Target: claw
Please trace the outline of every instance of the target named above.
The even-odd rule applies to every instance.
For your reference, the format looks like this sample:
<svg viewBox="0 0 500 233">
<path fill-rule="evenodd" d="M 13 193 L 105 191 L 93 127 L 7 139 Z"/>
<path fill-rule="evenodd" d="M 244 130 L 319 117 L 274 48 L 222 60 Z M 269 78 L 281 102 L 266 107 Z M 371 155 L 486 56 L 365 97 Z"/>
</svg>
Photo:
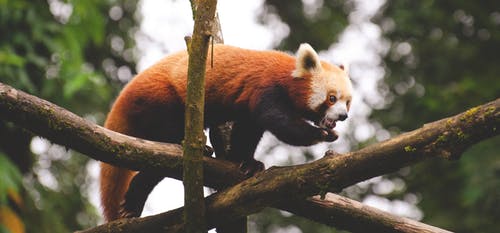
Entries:
<svg viewBox="0 0 500 233">
<path fill-rule="evenodd" d="M 336 140 L 337 138 L 338 140 L 338 136 L 336 132 L 337 131 L 326 129 L 322 129 L 323 131 L 322 130 L 323 137 L 323 141 L 330 142 L 332 142 Z"/>
<path fill-rule="evenodd" d="M 128 218 L 139 217 L 140 215 L 140 213 L 138 213 L 135 211 L 129 209 L 124 199 L 120 204 L 119 217 L 122 218 Z"/>
<path fill-rule="evenodd" d="M 204 156 L 211 157 L 214 152 L 214 149 L 211 147 L 207 145 L 205 145 L 204 151 L 203 155 L 204 153 Z"/>
<path fill-rule="evenodd" d="M 248 160 L 250 161 L 245 161 L 241 162 L 239 167 L 242 172 L 248 177 L 251 177 L 260 172 L 266 169 L 263 163 L 259 161 L 255 160 Z"/>
</svg>

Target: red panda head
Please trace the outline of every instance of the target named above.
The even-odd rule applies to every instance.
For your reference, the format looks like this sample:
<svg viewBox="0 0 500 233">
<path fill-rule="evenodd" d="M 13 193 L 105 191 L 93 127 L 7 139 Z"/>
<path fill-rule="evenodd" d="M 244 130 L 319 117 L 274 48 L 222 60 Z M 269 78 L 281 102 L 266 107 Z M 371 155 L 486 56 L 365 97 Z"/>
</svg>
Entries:
<svg viewBox="0 0 500 233">
<path fill-rule="evenodd" d="M 295 69 L 292 73 L 292 77 L 309 79 L 309 89 L 307 92 L 307 100 L 306 104 L 310 111 L 314 112 L 319 116 L 319 119 L 315 119 L 316 123 L 319 127 L 331 129 L 335 127 L 337 121 L 341 121 L 347 118 L 352 96 L 352 85 L 346 70 L 343 66 L 338 67 L 325 62 L 320 61 L 319 57 L 313 48 L 308 44 L 301 44 L 297 52 L 296 59 L 296 65 Z"/>
</svg>

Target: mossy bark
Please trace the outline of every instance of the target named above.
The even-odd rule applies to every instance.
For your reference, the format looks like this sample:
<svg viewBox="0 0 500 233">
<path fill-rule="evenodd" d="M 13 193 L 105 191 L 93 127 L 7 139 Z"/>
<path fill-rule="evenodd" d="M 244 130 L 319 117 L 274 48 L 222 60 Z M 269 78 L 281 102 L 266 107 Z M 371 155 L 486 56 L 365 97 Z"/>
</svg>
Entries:
<svg viewBox="0 0 500 233">
<path fill-rule="evenodd" d="M 279 203 L 275 206 L 295 214 L 299 213 L 303 216 L 315 221 L 324 223 L 331 226 L 341 229 L 346 229 L 352 232 L 391 233 L 401 232 L 412 233 L 451 233 L 450 231 L 444 230 L 436 227 L 421 223 L 411 219 L 396 216 L 361 203 L 339 195 L 328 193 L 324 199 L 317 197 L 308 198 L 307 202 L 300 200 L 291 205 L 284 203 L 282 207 Z"/>
<path fill-rule="evenodd" d="M 206 1 L 198 1 L 192 2 L 195 11 L 193 11 L 195 20 L 192 38 L 188 44 L 189 58 L 187 87 L 187 91 L 185 111 L 185 137 L 183 143 L 184 162 L 183 167 L 184 201 L 184 213 L 185 231 L 189 233 L 195 233 L 206 232 L 205 207 L 203 189 L 203 154 L 206 142 L 206 137 L 203 132 L 204 126 L 205 71 L 210 38 L 217 2 L 216 0 L 208 0 Z"/>
</svg>

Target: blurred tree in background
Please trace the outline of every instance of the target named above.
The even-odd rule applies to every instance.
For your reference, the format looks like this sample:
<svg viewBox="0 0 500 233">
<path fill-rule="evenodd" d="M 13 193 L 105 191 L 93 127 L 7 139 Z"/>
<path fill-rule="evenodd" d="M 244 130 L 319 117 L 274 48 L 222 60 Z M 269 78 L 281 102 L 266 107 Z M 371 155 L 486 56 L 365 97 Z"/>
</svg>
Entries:
<svg viewBox="0 0 500 233">
<path fill-rule="evenodd" d="M 288 26 L 289 32 L 287 36 L 276 48 L 282 50 L 295 51 L 301 43 L 307 42 L 317 50 L 327 50 L 331 45 L 337 41 L 338 37 L 348 24 L 348 14 L 353 8 L 353 2 L 342 0 L 320 1 L 292 1 L 266 0 L 264 4 L 264 8 L 260 13 L 261 22 L 265 23 L 270 20 L 269 15 L 276 15 Z"/>
<path fill-rule="evenodd" d="M 134 45 L 134 34 L 137 29 L 136 10 L 136 2 L 128 0 L 95 1 L 73 1 L 51 0 L 46 1 L 10 0 L 2 0 L 0 6 L 0 81 L 57 104 L 93 121 L 102 122 L 112 100 L 122 85 L 120 80 L 127 80 L 135 70 Z M 26 232 L 68 232 L 97 224 L 98 213 L 88 201 L 88 181 L 86 164 L 88 160 L 86 156 L 74 156 L 63 148 L 40 140 L 42 149 L 32 148 L 39 153 L 35 157 L 30 147 L 34 135 L 7 122 L 0 121 L 0 233 L 8 229 L 14 232 L 22 232 L 23 224 Z M 11 226 L 19 220 L 21 225 Z"/>
<path fill-rule="evenodd" d="M 464 110 L 500 97 L 500 58 L 497 53 L 500 49 L 500 1 L 406 1 L 387 1 L 374 21 L 380 25 L 384 36 L 390 44 L 389 52 L 383 57 L 386 70 L 384 82 L 380 84 L 388 104 L 384 108 L 374 112 L 373 118 L 395 133 L 406 131 L 419 127 L 426 122 L 432 121 L 455 114 Z M 497 232 L 500 213 L 500 138 L 496 137 L 477 145 L 456 162 L 438 161 L 431 161 L 411 168 L 411 172 L 405 177 L 407 188 L 403 191 L 418 194 L 422 200 L 418 205 L 423 212 L 424 222 L 459 232 Z"/>
</svg>

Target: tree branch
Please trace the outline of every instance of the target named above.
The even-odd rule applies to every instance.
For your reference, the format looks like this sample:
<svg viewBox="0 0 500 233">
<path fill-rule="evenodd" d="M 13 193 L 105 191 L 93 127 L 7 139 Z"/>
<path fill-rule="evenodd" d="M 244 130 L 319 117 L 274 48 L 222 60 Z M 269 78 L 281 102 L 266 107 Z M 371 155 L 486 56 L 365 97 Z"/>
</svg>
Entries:
<svg viewBox="0 0 500 233">
<path fill-rule="evenodd" d="M 352 232 L 367 232 L 367 228 L 372 233 L 378 232 L 383 233 L 399 232 L 416 233 L 449 233 L 451 232 L 410 219 L 396 216 L 342 196 L 330 193 L 328 193 L 323 201 L 317 196 L 303 200 L 299 200 L 295 202 L 277 202 L 274 207 L 290 212 L 297 215 L 341 229 L 346 229 Z"/>
<path fill-rule="evenodd" d="M 94 159 L 132 170 L 146 170 L 169 177 L 182 180 L 182 150 L 181 145 L 149 141 L 121 134 L 107 129 L 85 120 L 63 108 L 44 100 L 15 89 L 7 85 L 0 83 L 0 118 L 14 123 L 19 126 L 29 130 L 36 134 L 46 138 L 52 142 L 71 148 Z M 239 171 L 237 165 L 227 162 L 223 162 L 205 156 L 203 160 L 205 169 L 205 176 L 210 177 L 204 181 L 207 186 L 220 189 L 236 183 L 244 179 L 244 174 Z"/>
<path fill-rule="evenodd" d="M 198 9 L 193 12 L 195 21 L 192 38 L 188 46 L 189 57 L 188 68 L 187 88 L 185 112 L 185 135 L 183 145 L 183 173 L 184 195 L 184 221 L 186 224 L 186 232 L 191 233 L 205 232 L 205 211 L 203 187 L 203 153 L 206 143 L 206 137 L 203 131 L 204 127 L 205 86 L 205 78 L 206 62 L 212 27 L 214 23 L 215 11 L 218 0 L 191 2 L 193 9 Z"/>
<path fill-rule="evenodd" d="M 459 115 L 426 125 L 422 128 L 348 154 L 334 156 L 330 154 L 324 158 L 309 164 L 279 168 L 271 168 L 233 187 L 214 195 L 207 200 L 208 220 L 210 226 L 255 212 L 266 206 L 272 206 L 293 193 L 299 194 L 289 203 L 294 204 L 298 198 L 303 198 L 328 191 L 334 192 L 364 179 L 394 171 L 401 167 L 431 157 L 435 153 L 447 158 L 454 158 L 469 146 L 491 136 L 498 135 L 500 98 L 497 100 L 470 110 Z M 115 133 L 88 122 L 65 110 L 45 101 L 16 90 L 0 83 L 0 117 L 15 123 L 49 139 L 54 142 L 71 147 L 96 159 L 135 170 L 148 169 L 168 176 L 179 177 L 181 166 L 180 147 L 175 145 L 147 141 Z M 242 180 L 243 176 L 234 164 L 208 158 L 204 158 L 207 185 L 219 188 Z M 159 222 L 166 226 L 177 216 L 175 211 L 142 219 L 122 220 L 100 227 L 107 227 L 121 223 L 122 229 L 127 228 L 125 222 L 133 221 Z M 144 226 L 151 226 L 146 222 Z"/>
</svg>

